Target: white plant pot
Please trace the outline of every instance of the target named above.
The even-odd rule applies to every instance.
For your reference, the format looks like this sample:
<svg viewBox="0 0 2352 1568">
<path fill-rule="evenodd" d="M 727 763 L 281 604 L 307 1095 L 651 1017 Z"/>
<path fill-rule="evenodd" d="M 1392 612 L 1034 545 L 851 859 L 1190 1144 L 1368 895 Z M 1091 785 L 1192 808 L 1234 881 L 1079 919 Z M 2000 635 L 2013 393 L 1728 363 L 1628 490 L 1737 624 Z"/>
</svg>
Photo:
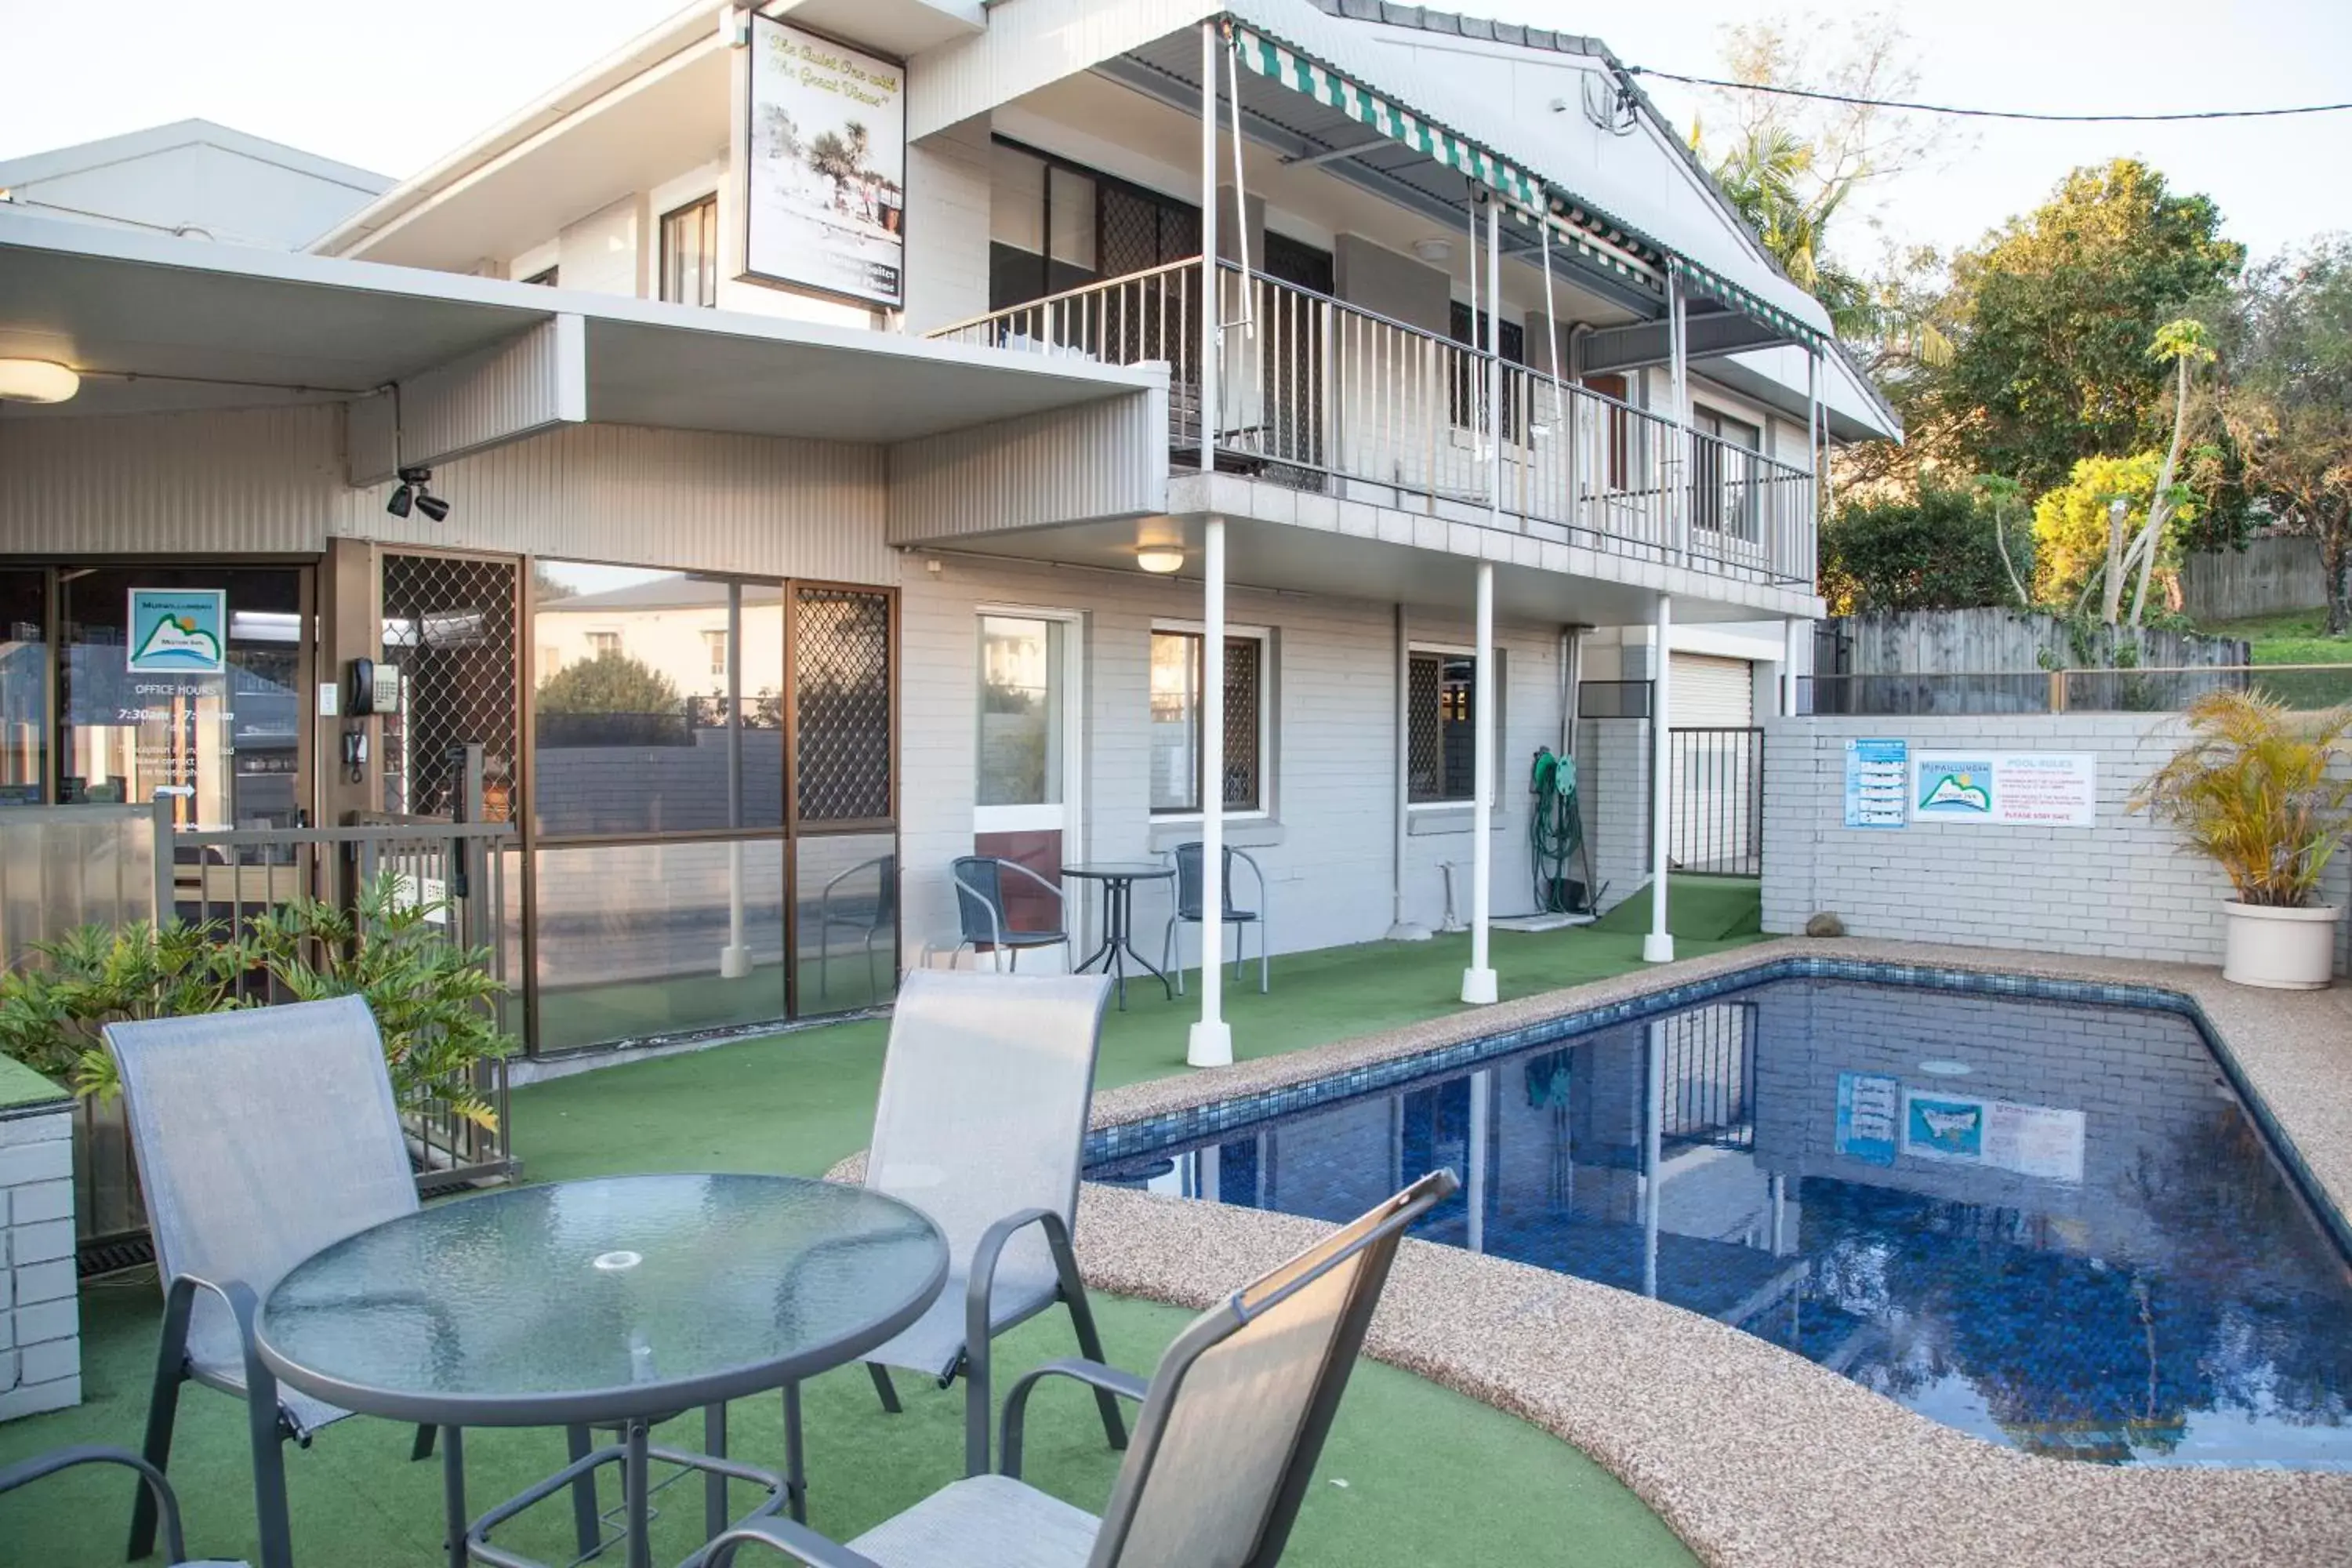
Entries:
<svg viewBox="0 0 2352 1568">
<path fill-rule="evenodd" d="M 2333 907 L 2294 908 L 2252 905 L 2232 900 L 2224 902 L 2226 935 L 2223 976 L 2233 983 L 2260 987 L 2311 989 L 2328 986 L 2333 974 L 2336 924 L 2342 911 Z"/>
</svg>

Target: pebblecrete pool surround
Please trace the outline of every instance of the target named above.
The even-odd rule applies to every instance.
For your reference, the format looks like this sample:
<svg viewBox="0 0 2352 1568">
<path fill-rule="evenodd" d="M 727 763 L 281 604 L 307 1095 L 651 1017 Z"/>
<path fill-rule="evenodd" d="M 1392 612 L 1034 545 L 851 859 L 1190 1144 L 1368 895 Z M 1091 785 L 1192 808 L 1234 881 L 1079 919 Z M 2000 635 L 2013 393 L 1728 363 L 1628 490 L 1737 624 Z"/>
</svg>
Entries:
<svg viewBox="0 0 2352 1568">
<path fill-rule="evenodd" d="M 1369 1354 L 1528 1420 L 1588 1453 L 1650 1505 L 1706 1563 L 1750 1568 L 1888 1568 L 1898 1563 L 2063 1565 L 2352 1563 L 2352 1477 L 2311 1471 L 2095 1466 L 2022 1454 L 1950 1429 L 1767 1342 L 1657 1300 L 1513 1262 L 1416 1240 L 1405 1245 L 1365 1348 Z M 1228 1116 L 1262 1114 L 1270 1095 L 1338 1078 L 1351 1094 L 1485 1057 L 1515 1034 L 1531 1046 L 1780 977 L 1826 974 L 2159 1008 L 2190 1016 L 2291 1173 L 2340 1235 L 2352 1163 L 2352 990 L 2284 994 L 2228 986 L 2209 968 L 1836 938 L 1776 941 L 1225 1068 L 1108 1089 L 1095 1099 L 1090 1149 L 1117 1149 L 1136 1124 L 1213 1130 Z M 1087 1184 L 1081 1194 L 1078 1254 L 1090 1286 L 1200 1309 L 1323 1233 L 1311 1219 Z"/>
</svg>

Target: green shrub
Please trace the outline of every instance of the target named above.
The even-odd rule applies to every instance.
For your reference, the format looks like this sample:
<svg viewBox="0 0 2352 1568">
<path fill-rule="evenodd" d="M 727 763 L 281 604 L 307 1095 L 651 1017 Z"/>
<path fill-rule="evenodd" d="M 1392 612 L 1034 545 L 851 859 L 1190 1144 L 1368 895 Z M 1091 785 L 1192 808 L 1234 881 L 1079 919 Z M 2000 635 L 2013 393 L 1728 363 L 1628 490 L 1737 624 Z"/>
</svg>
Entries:
<svg viewBox="0 0 2352 1568">
<path fill-rule="evenodd" d="M 362 888 L 355 911 L 299 896 L 249 921 L 243 937 L 231 938 L 217 922 L 86 926 L 35 948 L 45 963 L 0 975 L 0 1051 L 46 1073 L 68 1078 L 83 1095 L 111 1095 L 120 1086 L 99 1032 L 110 1022 L 225 1011 L 248 1005 L 238 994 L 238 981 L 261 973 L 295 1001 L 360 995 L 368 1002 L 381 1034 L 395 1099 L 404 1111 L 442 1106 L 480 1126 L 495 1130 L 496 1112 L 473 1089 L 474 1066 L 509 1054 L 517 1042 L 498 1027 L 493 1005 L 504 987 L 488 973 L 488 950 L 458 945 L 439 926 L 450 906 L 422 900 L 408 880 L 386 871 Z"/>
</svg>

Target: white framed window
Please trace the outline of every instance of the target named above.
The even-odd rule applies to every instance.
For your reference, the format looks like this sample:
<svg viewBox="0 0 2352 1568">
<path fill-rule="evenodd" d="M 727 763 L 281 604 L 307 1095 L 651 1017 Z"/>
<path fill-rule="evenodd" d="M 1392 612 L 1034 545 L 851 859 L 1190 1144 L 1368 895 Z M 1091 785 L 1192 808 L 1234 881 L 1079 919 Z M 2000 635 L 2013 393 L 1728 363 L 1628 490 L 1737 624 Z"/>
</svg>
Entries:
<svg viewBox="0 0 2352 1568">
<path fill-rule="evenodd" d="M 1151 813 L 1161 818 L 1198 816 L 1204 810 L 1202 709 L 1205 634 L 1199 623 L 1159 620 L 1151 628 L 1150 661 L 1150 768 Z M 1272 704 L 1270 700 L 1272 638 L 1264 627 L 1228 627 L 1224 660 L 1224 743 L 1223 805 L 1227 814 L 1265 816 L 1271 810 Z"/>
<path fill-rule="evenodd" d="M 667 301 L 699 307 L 715 307 L 718 302 L 718 215 L 715 193 L 663 215 L 659 225 L 660 298 Z"/>
<path fill-rule="evenodd" d="M 1475 804 L 1476 654 L 1471 647 L 1415 643 L 1409 645 L 1406 690 L 1407 780 L 1409 806 L 1448 807 Z M 1505 652 L 1497 647 L 1495 687 L 1498 699 L 1504 690 Z M 1498 763 L 1503 743 L 1499 712 L 1495 734 Z"/>
<path fill-rule="evenodd" d="M 586 634 L 586 641 L 592 656 L 598 658 L 621 653 L 621 634 L 615 631 L 592 631 Z"/>
<path fill-rule="evenodd" d="M 723 629 L 706 629 L 701 633 L 708 658 L 709 673 L 714 679 L 724 680 L 729 671 L 728 632 Z"/>
</svg>

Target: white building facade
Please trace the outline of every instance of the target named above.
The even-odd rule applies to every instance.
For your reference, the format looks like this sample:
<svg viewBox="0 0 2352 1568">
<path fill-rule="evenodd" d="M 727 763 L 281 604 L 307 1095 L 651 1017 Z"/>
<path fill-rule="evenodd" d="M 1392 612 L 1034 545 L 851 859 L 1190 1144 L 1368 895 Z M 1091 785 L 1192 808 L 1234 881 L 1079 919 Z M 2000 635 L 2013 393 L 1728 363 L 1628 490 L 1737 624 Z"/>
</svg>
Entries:
<svg viewBox="0 0 2352 1568">
<path fill-rule="evenodd" d="M 535 1050 L 761 1025 L 879 1001 L 901 966 L 968 962 L 950 865 L 976 853 L 1034 867 L 1150 858 L 1197 839 L 1245 848 L 1262 868 L 1276 955 L 1439 924 L 1450 865 L 1465 921 L 1555 901 L 1528 849 L 1530 758 L 1576 753 L 1596 863 L 1581 891 L 1621 899 L 1653 878 L 1694 780 L 1645 716 L 1661 695 L 1672 726 L 1747 731 L 1778 707 L 1812 618 L 1815 458 L 1824 444 L 1894 434 L 1884 406 L 1596 43 L 1416 13 L 1410 27 L 1287 0 L 814 4 L 771 15 L 698 7 L 344 218 L 297 257 L 0 214 L 0 353 L 73 366 L 81 394 L 50 407 L 0 406 L 0 616 L 8 633 L 0 795 L 20 804 L 182 796 L 182 825 L 278 825 L 449 810 L 448 746 L 482 748 L 487 810 L 517 825 L 509 919 Z M 141 587 L 224 593 L 231 680 L 157 717 L 120 690 L 125 595 Z M 329 698 L 358 658 L 402 670 L 400 711 L 357 717 Z M 1139 889 L 1135 917 L 1157 961 L 1166 883 Z M 385 509 L 416 469 L 449 514 Z M 1067 885 L 1083 954 L 1100 916 Z M 1220 1047 L 1213 990 L 1196 1046 Z"/>
</svg>

